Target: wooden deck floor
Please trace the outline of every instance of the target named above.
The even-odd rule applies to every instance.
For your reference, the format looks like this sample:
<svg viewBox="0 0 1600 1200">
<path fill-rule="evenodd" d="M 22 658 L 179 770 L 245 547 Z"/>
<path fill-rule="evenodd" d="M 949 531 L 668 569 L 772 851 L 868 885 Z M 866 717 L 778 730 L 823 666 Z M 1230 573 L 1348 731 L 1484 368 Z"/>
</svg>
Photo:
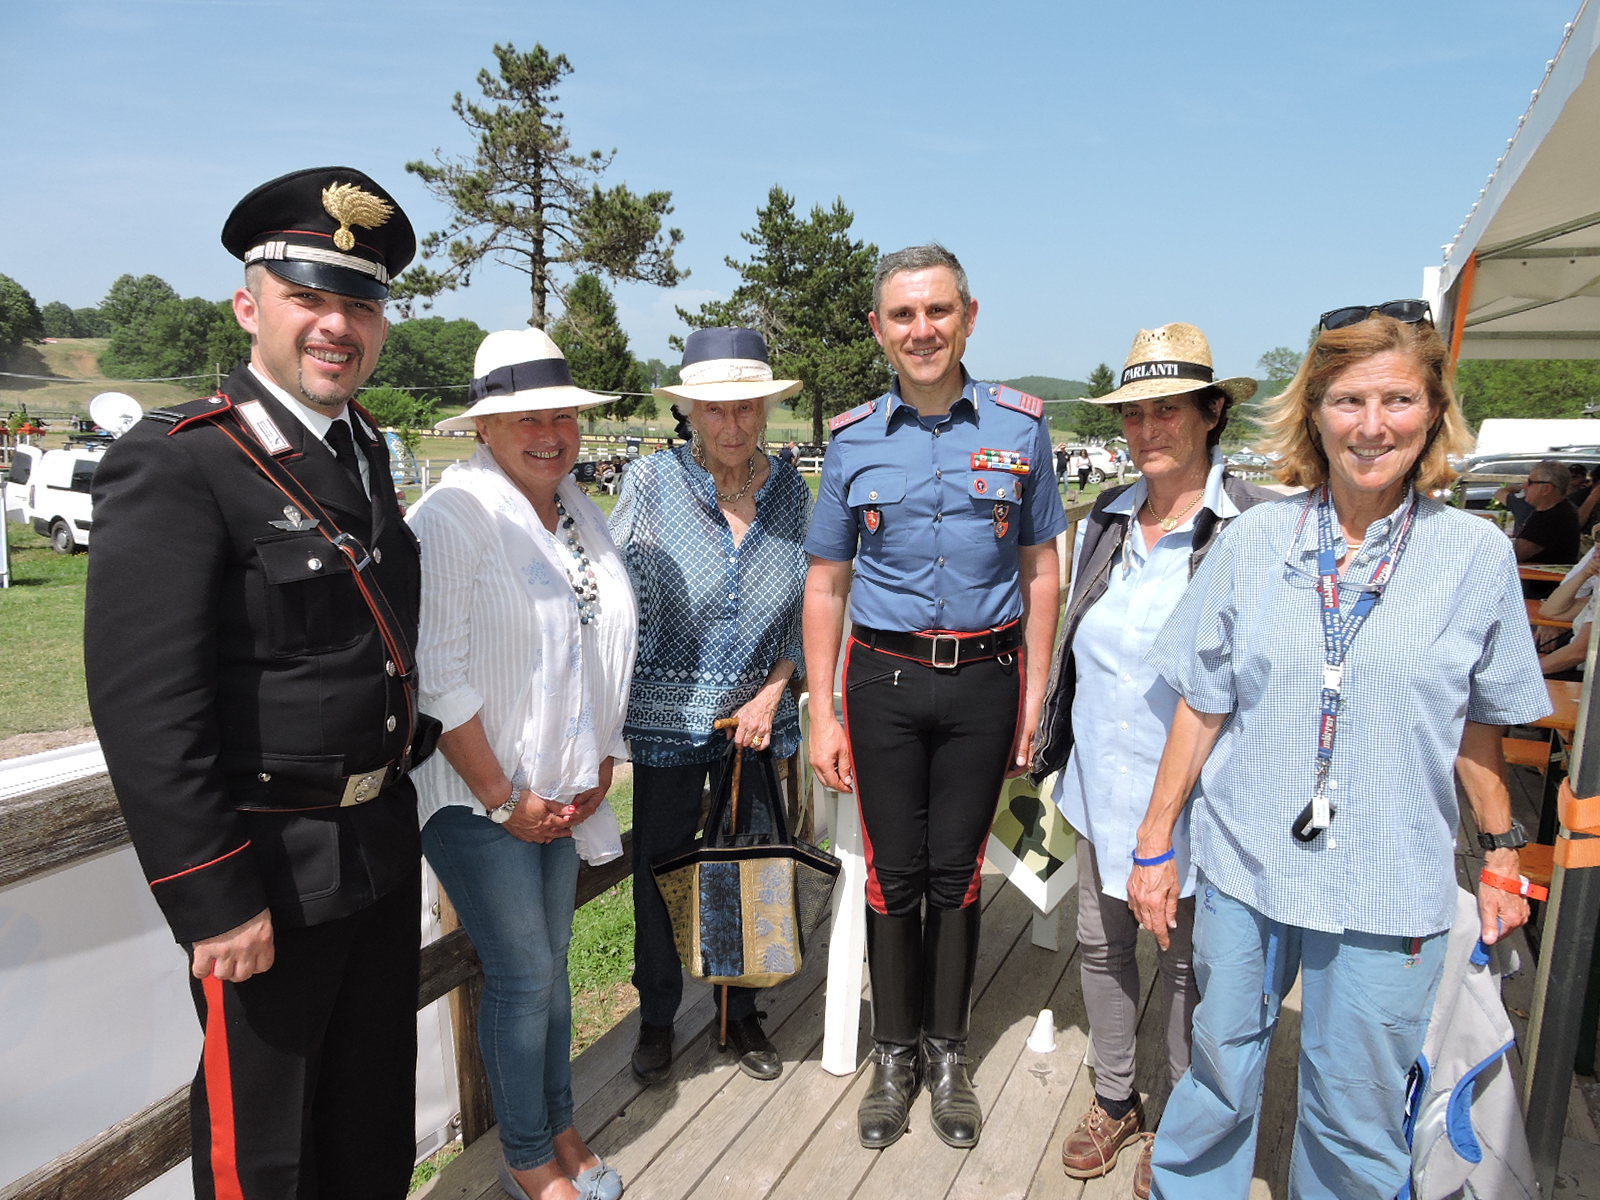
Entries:
<svg viewBox="0 0 1600 1200">
<path fill-rule="evenodd" d="M 945 1147 L 929 1129 L 927 1097 L 918 1097 L 908 1135 L 881 1153 L 859 1147 L 854 1115 L 867 1076 L 835 1077 L 820 1068 L 825 957 L 819 948 L 802 976 L 765 994 L 766 1027 L 785 1059 L 784 1075 L 770 1084 L 748 1079 L 715 1046 L 709 990 L 693 983 L 678 1021 L 677 1057 L 668 1083 L 641 1089 L 627 1067 L 638 1019 L 632 1014 L 575 1062 L 576 1122 L 593 1147 L 620 1170 L 635 1200 L 724 1200 L 870 1197 L 874 1200 L 1019 1200 L 1105 1200 L 1130 1196 L 1133 1155 L 1125 1155 L 1112 1175 L 1085 1183 L 1066 1178 L 1059 1164 L 1059 1143 L 1089 1104 L 1093 1080 L 1084 1062 L 1087 1036 L 1075 939 L 1075 894 L 1063 903 L 1059 952 L 1032 946 L 1030 902 L 991 872 L 985 876 L 983 933 L 972 1020 L 973 1077 L 987 1117 L 982 1141 L 969 1153 Z M 1293 1125 L 1299 1003 L 1298 987 L 1285 1002 L 1269 1069 L 1252 1200 L 1284 1198 Z M 491 1134 L 471 1146 L 421 1193 L 433 1200 L 499 1200 L 497 1138 Z M 1600 1196 L 1600 1138 L 1575 1090 L 1559 1184 L 1565 1197 Z M 1147 1095 L 1156 1091 L 1159 1050 L 1160 999 L 1151 995 L 1155 947 L 1145 938 L 1140 963 L 1145 986 L 1136 1082 Z M 1522 1035 L 1532 988 L 1532 965 L 1506 987 L 1508 1007 Z M 1037 1013 L 1053 1009 L 1058 1043 L 1051 1053 L 1035 1053 L 1025 1045 Z M 1537 795 L 1531 775 L 1516 781 L 1523 808 Z M 1156 1094 L 1150 1115 L 1157 1116 L 1164 1097 Z M 1462 871 L 1477 874 L 1468 854 Z"/>
</svg>

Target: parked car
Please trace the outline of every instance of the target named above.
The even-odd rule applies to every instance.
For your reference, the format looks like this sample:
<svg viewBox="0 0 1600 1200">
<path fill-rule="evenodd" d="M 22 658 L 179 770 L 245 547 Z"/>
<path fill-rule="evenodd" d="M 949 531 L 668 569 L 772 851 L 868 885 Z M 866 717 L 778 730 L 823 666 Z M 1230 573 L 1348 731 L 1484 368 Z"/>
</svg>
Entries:
<svg viewBox="0 0 1600 1200">
<path fill-rule="evenodd" d="M 1466 509 L 1484 510 L 1489 508 L 1496 492 L 1502 484 L 1472 481 L 1475 475 L 1515 476 L 1520 480 L 1526 479 L 1529 469 L 1548 458 L 1567 464 L 1580 464 L 1589 469 L 1591 476 L 1600 465 L 1600 446 L 1577 447 L 1562 447 L 1541 452 L 1524 452 L 1471 456 L 1461 469 L 1462 479 L 1458 485 L 1463 491 Z"/>
<path fill-rule="evenodd" d="M 1116 476 L 1116 465 L 1109 450 L 1103 446 L 1093 446 L 1082 444 L 1067 444 L 1066 452 L 1070 464 L 1071 457 L 1081 452 L 1087 455 L 1090 465 L 1089 482 L 1096 484 L 1102 483 L 1108 477 Z M 1076 483 L 1076 475 L 1071 475 L 1070 467 L 1068 473 L 1072 482 Z M 1125 468 L 1125 473 L 1131 473 L 1131 468 Z"/>
<path fill-rule="evenodd" d="M 68 555 L 88 546 L 92 524 L 92 499 L 90 493 L 93 476 L 111 439 L 98 437 L 75 438 L 64 448 L 47 450 L 35 445 L 16 445 L 4 485 L 4 507 L 7 518 L 32 525 L 36 532 L 48 538 L 56 552 Z"/>
</svg>

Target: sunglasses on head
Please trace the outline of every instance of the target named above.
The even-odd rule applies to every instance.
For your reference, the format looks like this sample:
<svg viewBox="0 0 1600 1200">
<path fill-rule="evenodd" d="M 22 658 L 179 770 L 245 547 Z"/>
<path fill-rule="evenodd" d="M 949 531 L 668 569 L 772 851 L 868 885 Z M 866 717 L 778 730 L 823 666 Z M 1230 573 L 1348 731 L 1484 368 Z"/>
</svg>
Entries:
<svg viewBox="0 0 1600 1200">
<path fill-rule="evenodd" d="M 1319 328 L 1325 330 L 1335 330 L 1359 323 L 1376 314 L 1390 317 L 1403 323 L 1411 324 L 1426 322 L 1432 324 L 1431 310 L 1428 301 L 1417 299 L 1401 299 L 1374 305 L 1346 306 L 1327 311 L 1319 318 Z"/>
</svg>

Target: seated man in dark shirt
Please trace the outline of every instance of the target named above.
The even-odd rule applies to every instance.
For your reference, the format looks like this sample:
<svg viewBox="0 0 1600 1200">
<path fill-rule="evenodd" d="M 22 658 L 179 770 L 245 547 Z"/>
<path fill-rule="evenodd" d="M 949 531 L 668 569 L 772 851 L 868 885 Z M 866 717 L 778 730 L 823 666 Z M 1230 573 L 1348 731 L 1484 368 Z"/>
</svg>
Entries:
<svg viewBox="0 0 1600 1200">
<path fill-rule="evenodd" d="M 1534 508 L 1513 534 L 1514 551 L 1518 562 L 1543 563 L 1574 563 L 1579 556 L 1579 522 L 1577 510 L 1566 499 L 1569 476 L 1566 466 L 1554 460 L 1545 460 L 1532 467 L 1522 496 Z"/>
</svg>

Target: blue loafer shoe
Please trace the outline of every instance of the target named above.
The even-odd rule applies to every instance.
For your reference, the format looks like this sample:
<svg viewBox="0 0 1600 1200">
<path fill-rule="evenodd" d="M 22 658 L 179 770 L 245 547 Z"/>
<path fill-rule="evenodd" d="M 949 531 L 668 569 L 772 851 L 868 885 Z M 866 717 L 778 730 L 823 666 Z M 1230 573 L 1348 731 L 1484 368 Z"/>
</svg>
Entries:
<svg viewBox="0 0 1600 1200">
<path fill-rule="evenodd" d="M 617 1200 L 622 1195 L 624 1188 L 623 1182 L 618 1172 L 601 1159 L 596 1165 L 582 1172 L 572 1180 L 581 1200 Z"/>
</svg>

